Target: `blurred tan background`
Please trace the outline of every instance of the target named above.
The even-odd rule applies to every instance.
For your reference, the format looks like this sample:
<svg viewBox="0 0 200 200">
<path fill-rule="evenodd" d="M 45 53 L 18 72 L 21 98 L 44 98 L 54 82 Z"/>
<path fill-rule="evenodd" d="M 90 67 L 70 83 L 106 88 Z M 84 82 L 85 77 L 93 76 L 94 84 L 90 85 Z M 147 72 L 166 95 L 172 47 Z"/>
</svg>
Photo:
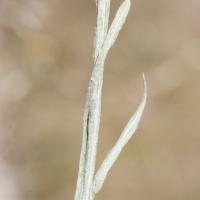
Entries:
<svg viewBox="0 0 200 200">
<path fill-rule="evenodd" d="M 103 188 L 96 196 L 96 200 L 195 200 L 200 199 L 200 63 L 200 0 L 134 0 L 126 22 L 123 27 L 115 44 L 111 49 L 106 59 L 102 104 L 102 112 L 97 159 L 97 169 L 118 138 L 126 124 L 135 111 L 141 100 L 143 87 L 142 82 L 142 73 L 145 72 L 148 89 L 148 97 L 145 111 L 138 129 L 122 152 L 117 161 L 109 172 Z M 93 48 L 94 28 L 96 24 L 96 10 L 94 0 L 0 0 L 0 178 L 0 200 L 70 200 L 74 198 L 82 138 L 83 115 L 88 85 L 93 67 Z M 112 0 L 110 23 L 123 0 Z"/>
</svg>

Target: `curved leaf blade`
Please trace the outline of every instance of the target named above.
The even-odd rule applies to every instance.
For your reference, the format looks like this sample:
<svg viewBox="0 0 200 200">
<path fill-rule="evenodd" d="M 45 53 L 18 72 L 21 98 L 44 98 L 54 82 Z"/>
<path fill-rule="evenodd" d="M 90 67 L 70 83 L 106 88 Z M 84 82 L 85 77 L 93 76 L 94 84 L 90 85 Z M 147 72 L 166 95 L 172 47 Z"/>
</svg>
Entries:
<svg viewBox="0 0 200 200">
<path fill-rule="evenodd" d="M 147 88 L 145 78 L 143 74 L 144 89 L 142 101 L 140 105 L 137 110 L 128 123 L 122 133 L 115 145 L 108 154 L 107 156 L 100 167 L 94 179 L 90 192 L 90 196 L 89 200 L 93 200 L 96 193 L 101 189 L 104 182 L 106 178 L 106 176 L 108 172 L 116 160 L 120 153 L 123 148 L 134 133 L 138 126 L 140 120 L 142 116 L 143 111 L 146 103 L 147 93 Z"/>
</svg>

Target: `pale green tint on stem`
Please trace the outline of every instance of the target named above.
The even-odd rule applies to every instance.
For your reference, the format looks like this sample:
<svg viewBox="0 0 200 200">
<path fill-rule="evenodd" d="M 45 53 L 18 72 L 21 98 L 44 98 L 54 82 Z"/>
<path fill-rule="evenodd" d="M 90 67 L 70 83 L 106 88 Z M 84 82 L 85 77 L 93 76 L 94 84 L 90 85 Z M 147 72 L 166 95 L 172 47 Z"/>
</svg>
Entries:
<svg viewBox="0 0 200 200">
<path fill-rule="evenodd" d="M 110 48 L 114 43 L 123 24 L 124 23 L 130 8 L 130 0 L 125 0 L 120 6 L 107 34 L 108 25 L 108 21 L 110 8 L 110 0 L 96 0 L 97 10 L 97 25 L 95 33 L 94 48 L 94 58 L 95 64 L 88 90 L 87 99 L 84 115 L 83 139 L 79 167 L 79 172 L 78 176 L 76 192 L 75 196 L 75 200 L 92 200 L 95 194 L 99 191 L 102 186 L 105 179 L 108 171 L 116 159 L 123 147 L 127 142 L 136 129 L 142 114 L 146 100 L 146 85 L 144 80 L 144 96 L 142 102 L 140 106 L 126 127 L 115 146 L 108 155 L 97 173 L 94 180 L 93 179 L 95 167 L 98 138 L 99 126 L 100 122 L 101 104 L 101 94 L 103 81 L 103 77 L 104 63 L 108 52 Z"/>
</svg>

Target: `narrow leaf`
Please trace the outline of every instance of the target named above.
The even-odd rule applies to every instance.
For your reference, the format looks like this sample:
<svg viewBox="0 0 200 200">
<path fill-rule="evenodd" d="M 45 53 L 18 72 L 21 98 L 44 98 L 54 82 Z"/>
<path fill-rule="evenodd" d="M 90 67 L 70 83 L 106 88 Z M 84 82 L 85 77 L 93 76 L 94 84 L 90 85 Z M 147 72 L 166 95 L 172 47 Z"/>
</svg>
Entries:
<svg viewBox="0 0 200 200">
<path fill-rule="evenodd" d="M 147 93 L 147 89 L 144 75 L 143 74 L 144 89 L 142 102 L 141 103 L 137 110 L 128 123 L 125 128 L 120 137 L 105 159 L 99 169 L 94 179 L 90 192 L 90 196 L 89 200 L 93 200 L 95 195 L 101 188 L 105 180 L 107 174 L 109 170 L 112 166 L 114 162 L 115 162 L 121 151 L 133 134 L 137 128 L 140 120 L 146 103 Z"/>
<path fill-rule="evenodd" d="M 110 0 L 100 0 L 96 2 L 97 4 L 97 25 L 95 29 L 94 49 L 94 60 L 96 63 L 96 60 L 100 51 L 105 38 L 107 34 L 108 24 L 110 9 Z"/>
<path fill-rule="evenodd" d="M 111 46 L 113 45 L 126 18 L 130 7 L 130 0 L 125 0 L 122 4 L 118 10 L 114 20 L 109 30 L 98 57 L 93 71 L 89 87 L 84 117 L 84 133 L 86 137 L 87 142 L 86 143 L 87 149 L 85 153 L 85 165 L 83 193 L 83 200 L 88 199 L 89 192 L 91 187 L 94 173 L 96 157 L 96 151 L 98 139 L 98 135 L 100 119 L 101 97 L 101 93 L 103 80 L 103 76 L 104 62 L 107 54 Z"/>
<path fill-rule="evenodd" d="M 85 108 L 84 117 L 83 138 L 82 147 L 79 166 L 79 172 L 78 176 L 76 192 L 75 196 L 75 200 L 88 200 L 93 179 L 94 172 L 95 166 L 98 137 L 99 125 L 100 121 L 101 99 L 101 93 L 103 81 L 103 74 L 104 62 L 107 54 L 110 48 L 114 43 L 121 28 L 125 20 L 127 15 L 130 8 L 130 0 L 125 0 L 120 7 L 113 22 L 107 35 L 103 43 L 103 45 L 96 59 L 96 63 L 94 67 L 88 90 L 86 107 Z"/>
<path fill-rule="evenodd" d="M 111 47 L 114 43 L 118 35 L 121 28 L 124 23 L 130 9 L 130 4 L 131 6 L 130 0 L 125 0 L 121 5 L 118 10 L 116 15 L 107 34 L 102 47 L 99 54 L 97 59 L 95 65 L 92 76 L 92 80 L 97 83 L 98 82 L 100 77 L 103 78 L 100 76 L 99 78 L 99 75 L 103 73 L 103 68 L 105 59 L 108 52 Z M 102 72 L 99 72 L 100 71 Z"/>
</svg>

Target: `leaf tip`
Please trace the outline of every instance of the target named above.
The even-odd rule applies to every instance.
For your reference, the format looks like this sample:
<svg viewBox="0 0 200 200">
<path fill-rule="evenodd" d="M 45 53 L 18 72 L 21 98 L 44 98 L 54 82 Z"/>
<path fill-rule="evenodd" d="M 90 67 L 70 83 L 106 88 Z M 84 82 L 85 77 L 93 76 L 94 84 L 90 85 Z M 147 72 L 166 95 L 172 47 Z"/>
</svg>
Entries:
<svg viewBox="0 0 200 200">
<path fill-rule="evenodd" d="M 146 83 L 145 74 L 143 73 L 142 75 L 144 83 Z"/>
<path fill-rule="evenodd" d="M 142 78 L 143 77 L 144 91 L 144 96 L 146 100 L 147 92 L 147 86 L 145 76 L 143 72 Z"/>
</svg>

